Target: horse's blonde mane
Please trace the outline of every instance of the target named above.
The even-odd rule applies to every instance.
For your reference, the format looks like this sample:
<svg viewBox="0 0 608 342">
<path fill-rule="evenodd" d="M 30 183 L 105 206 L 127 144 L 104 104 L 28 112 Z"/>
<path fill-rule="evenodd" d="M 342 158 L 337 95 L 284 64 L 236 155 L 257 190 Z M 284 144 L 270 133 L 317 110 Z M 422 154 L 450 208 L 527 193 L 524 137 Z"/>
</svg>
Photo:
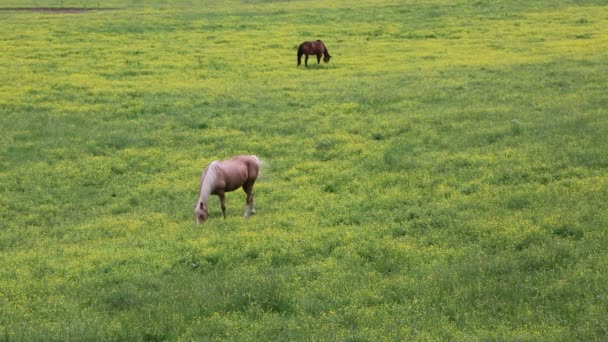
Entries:
<svg viewBox="0 0 608 342">
<path fill-rule="evenodd" d="M 208 165 L 208 166 L 203 172 L 201 176 L 201 185 L 199 195 L 199 203 L 202 202 L 206 204 L 209 197 L 216 185 L 217 175 L 217 170 L 219 166 L 219 161 L 214 161 Z"/>
</svg>

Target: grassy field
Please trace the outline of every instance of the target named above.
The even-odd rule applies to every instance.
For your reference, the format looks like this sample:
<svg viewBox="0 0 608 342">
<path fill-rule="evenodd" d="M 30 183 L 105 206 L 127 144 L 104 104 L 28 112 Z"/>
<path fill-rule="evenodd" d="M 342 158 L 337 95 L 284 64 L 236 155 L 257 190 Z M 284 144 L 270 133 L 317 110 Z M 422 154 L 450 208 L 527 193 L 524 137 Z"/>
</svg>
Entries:
<svg viewBox="0 0 608 342">
<path fill-rule="evenodd" d="M 390 340 L 608 340 L 608 55 L 608 5 L 602 0 L 506 1 L 347 1 L 139 1 L 30 1 L 0 0 L 0 7 L 110 7 L 115 9 L 65 13 L 61 12 L 0 10 L 0 340 L 334 340 L 355 341 Z M 223 221 L 217 196 L 210 201 L 210 221 L 200 226 L 194 225 L 193 206 L 197 198 L 200 172 L 209 162 L 238 154 L 257 154 L 267 163 L 256 189 L 257 217 L 243 220 L 244 192 L 227 194 L 228 219 Z M 328 64 L 296 68 L 296 48 L 301 41 L 323 39 L 334 59 Z"/>
</svg>

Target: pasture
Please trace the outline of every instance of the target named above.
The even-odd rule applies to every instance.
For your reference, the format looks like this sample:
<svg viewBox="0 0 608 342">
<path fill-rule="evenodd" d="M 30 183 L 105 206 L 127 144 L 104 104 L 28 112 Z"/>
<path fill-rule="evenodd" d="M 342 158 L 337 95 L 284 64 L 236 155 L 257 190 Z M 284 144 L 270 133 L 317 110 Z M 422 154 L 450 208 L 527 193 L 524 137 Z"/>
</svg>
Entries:
<svg viewBox="0 0 608 342">
<path fill-rule="evenodd" d="M 0 0 L 0 117 L 0 340 L 312 340 L 370 341 L 375 340 L 606 340 L 608 336 L 608 81 L 608 6 L 604 0 L 504 1 L 465 0 L 205 1 L 45 1 Z M 267 163 L 255 187 L 256 217 L 243 219 L 244 192 L 227 193 L 227 220 L 215 195 L 209 203 L 209 220 L 197 227 L 193 213 L 202 169 L 211 162 L 239 154 L 257 154 Z M 302 41 L 322 39 L 333 57 L 329 64 L 296 67 L 296 49 Z M 101 8 L 87 11 L 6 10 L 18 7 L 58 7 Z"/>
</svg>

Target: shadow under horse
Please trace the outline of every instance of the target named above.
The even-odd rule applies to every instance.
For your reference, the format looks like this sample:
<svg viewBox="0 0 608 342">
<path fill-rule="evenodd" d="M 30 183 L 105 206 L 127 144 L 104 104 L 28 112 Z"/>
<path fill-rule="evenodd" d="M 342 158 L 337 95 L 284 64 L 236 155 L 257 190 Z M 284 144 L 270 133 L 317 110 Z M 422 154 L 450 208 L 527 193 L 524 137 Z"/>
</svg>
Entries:
<svg viewBox="0 0 608 342">
<path fill-rule="evenodd" d="M 316 55 L 318 64 L 319 64 L 322 56 L 323 56 L 323 61 L 327 64 L 330 60 L 331 56 L 328 51 L 324 44 L 321 40 L 317 40 L 313 42 L 309 41 L 304 42 L 298 46 L 297 60 L 297 64 L 298 68 L 301 64 L 302 55 L 305 55 L 305 66 L 307 66 L 307 62 L 310 55 Z"/>
</svg>

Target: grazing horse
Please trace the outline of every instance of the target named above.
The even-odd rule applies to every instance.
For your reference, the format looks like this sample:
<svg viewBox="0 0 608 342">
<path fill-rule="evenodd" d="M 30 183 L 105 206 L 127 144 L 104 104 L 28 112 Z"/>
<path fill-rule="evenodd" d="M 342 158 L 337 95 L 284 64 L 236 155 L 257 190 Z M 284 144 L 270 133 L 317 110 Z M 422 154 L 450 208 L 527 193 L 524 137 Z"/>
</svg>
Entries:
<svg viewBox="0 0 608 342">
<path fill-rule="evenodd" d="M 207 204 L 210 195 L 219 195 L 224 219 L 226 219 L 225 192 L 230 192 L 242 187 L 247 196 L 244 214 L 244 217 L 255 214 L 255 208 L 253 198 L 253 187 L 259 172 L 261 161 L 257 156 L 251 155 L 241 155 L 222 161 L 212 161 L 203 172 L 201 176 L 199 198 L 194 209 L 197 224 L 205 221 L 208 217 L 208 208 Z"/>
<path fill-rule="evenodd" d="M 305 63 L 306 67 L 309 55 L 316 55 L 318 63 L 319 65 L 322 54 L 323 56 L 323 61 L 327 64 L 330 60 L 331 56 L 328 51 L 324 44 L 321 40 L 318 40 L 313 42 L 307 41 L 299 45 L 297 56 L 297 66 L 299 67 L 301 63 L 301 59 L 302 55 L 305 55 Z"/>
</svg>

